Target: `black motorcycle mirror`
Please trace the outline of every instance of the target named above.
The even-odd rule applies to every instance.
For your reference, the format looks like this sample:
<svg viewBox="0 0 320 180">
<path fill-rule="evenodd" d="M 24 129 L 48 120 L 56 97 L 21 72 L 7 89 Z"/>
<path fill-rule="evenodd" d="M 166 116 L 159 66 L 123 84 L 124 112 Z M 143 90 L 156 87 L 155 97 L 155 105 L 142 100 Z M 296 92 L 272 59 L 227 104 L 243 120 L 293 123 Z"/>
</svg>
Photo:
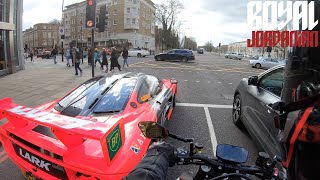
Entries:
<svg viewBox="0 0 320 180">
<path fill-rule="evenodd" d="M 138 125 L 140 129 L 144 135 L 146 137 L 150 139 L 164 139 L 168 137 L 169 135 L 169 131 L 163 127 L 159 124 L 155 122 L 147 121 L 143 122 L 140 122 Z"/>
<path fill-rule="evenodd" d="M 170 137 L 181 141 L 190 143 L 190 155 L 193 155 L 194 151 L 194 139 L 192 138 L 184 138 L 177 135 L 171 134 L 167 129 L 163 127 L 159 124 L 155 122 L 151 121 L 142 121 L 144 122 L 139 122 L 139 124 L 138 125 L 141 131 L 144 135 L 146 137 L 150 139 L 157 140 L 164 139 L 168 137 Z"/>
</svg>

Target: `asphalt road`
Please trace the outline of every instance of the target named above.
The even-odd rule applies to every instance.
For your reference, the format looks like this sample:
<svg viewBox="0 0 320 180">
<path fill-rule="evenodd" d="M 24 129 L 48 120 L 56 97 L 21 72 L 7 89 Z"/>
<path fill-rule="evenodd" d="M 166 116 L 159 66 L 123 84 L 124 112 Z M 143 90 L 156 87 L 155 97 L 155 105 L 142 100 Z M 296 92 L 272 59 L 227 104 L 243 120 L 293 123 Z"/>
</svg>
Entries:
<svg viewBox="0 0 320 180">
<path fill-rule="evenodd" d="M 247 60 L 231 60 L 215 54 L 205 53 L 206 54 L 196 55 L 196 60 L 189 63 L 156 61 L 151 57 L 138 59 L 139 58 L 131 58 L 129 62 L 131 65 L 123 71 L 142 72 L 153 75 L 161 79 L 175 78 L 179 81 L 178 86 L 177 106 L 168 125 L 168 129 L 173 133 L 186 137 L 193 137 L 195 141 L 204 145 L 204 154 L 213 155 L 216 144 L 224 144 L 222 143 L 237 145 L 246 148 L 249 152 L 249 164 L 253 164 L 257 155 L 257 150 L 255 146 L 248 135 L 245 130 L 239 130 L 232 122 L 231 113 L 231 109 L 234 91 L 241 79 L 247 77 L 261 73 L 263 70 L 254 69 L 249 66 Z M 19 170 L 8 158 L 4 159 L 3 149 L 0 145 L 0 179 L 23 179 Z M 193 166 L 176 166 L 169 169 L 168 175 L 168 179 L 176 179 L 182 172 L 187 171 L 196 172 L 197 167 Z M 187 144 L 170 139 L 166 139 L 176 147 L 182 146 Z M 55 66 L 51 63 L 46 62 L 48 67 L 57 68 L 66 64 L 57 64 L 60 66 Z M 209 130 L 211 123 L 214 130 Z M 90 73 L 90 67 L 85 73 Z"/>
</svg>

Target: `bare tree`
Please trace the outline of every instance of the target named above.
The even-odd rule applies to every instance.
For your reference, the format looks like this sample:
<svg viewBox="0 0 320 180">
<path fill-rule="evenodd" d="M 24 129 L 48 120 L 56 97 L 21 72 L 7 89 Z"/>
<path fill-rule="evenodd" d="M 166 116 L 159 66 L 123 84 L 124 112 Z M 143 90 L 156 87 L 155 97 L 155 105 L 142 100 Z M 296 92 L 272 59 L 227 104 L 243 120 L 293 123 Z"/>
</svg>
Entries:
<svg viewBox="0 0 320 180">
<path fill-rule="evenodd" d="M 178 34 L 176 25 L 178 24 L 177 19 L 178 15 L 184 7 L 180 0 L 168 0 L 164 3 L 155 5 L 157 9 L 156 14 L 157 23 L 160 27 L 161 26 L 162 31 L 162 36 L 161 41 L 165 41 L 166 48 L 169 48 L 179 44 L 179 43 L 173 41 L 179 38 L 176 38 Z"/>
<path fill-rule="evenodd" d="M 57 19 L 54 19 L 48 22 L 50 24 L 61 24 L 61 21 Z"/>
<path fill-rule="evenodd" d="M 211 52 L 213 51 L 214 47 L 212 42 L 210 41 L 209 41 L 205 44 L 204 48 L 206 51 Z"/>
</svg>

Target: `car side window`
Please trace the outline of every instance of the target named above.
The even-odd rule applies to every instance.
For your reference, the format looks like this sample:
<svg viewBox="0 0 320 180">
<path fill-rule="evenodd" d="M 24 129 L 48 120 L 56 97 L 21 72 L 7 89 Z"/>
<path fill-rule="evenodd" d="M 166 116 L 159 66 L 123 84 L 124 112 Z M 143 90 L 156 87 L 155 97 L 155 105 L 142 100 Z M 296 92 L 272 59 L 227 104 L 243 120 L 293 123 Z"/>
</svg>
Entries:
<svg viewBox="0 0 320 180">
<path fill-rule="evenodd" d="M 153 76 L 147 75 L 146 81 L 149 88 L 149 92 L 150 92 L 152 97 L 157 96 L 161 91 L 163 85 L 162 81 L 161 81 L 155 77 Z"/>
<path fill-rule="evenodd" d="M 283 82 L 284 76 L 283 68 L 280 68 L 265 75 L 260 79 L 259 86 L 264 89 L 280 97 L 281 95 L 282 90 L 283 86 Z"/>
<path fill-rule="evenodd" d="M 169 51 L 168 54 L 174 54 L 176 52 L 174 51 Z"/>
<path fill-rule="evenodd" d="M 143 81 L 140 87 L 138 94 L 138 102 L 141 104 L 146 103 L 144 102 L 148 102 L 146 101 L 152 97 L 149 98 L 148 95 L 151 96 L 150 93 L 150 91 L 146 81 Z"/>
</svg>

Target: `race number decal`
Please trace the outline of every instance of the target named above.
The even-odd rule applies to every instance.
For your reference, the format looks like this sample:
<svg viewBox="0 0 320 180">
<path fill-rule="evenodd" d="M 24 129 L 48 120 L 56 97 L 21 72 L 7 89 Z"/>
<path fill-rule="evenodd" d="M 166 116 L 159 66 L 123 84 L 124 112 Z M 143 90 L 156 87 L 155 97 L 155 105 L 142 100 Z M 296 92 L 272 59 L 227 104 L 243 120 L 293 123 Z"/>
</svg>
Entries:
<svg viewBox="0 0 320 180">
<path fill-rule="evenodd" d="M 117 125 L 112 132 L 108 135 L 106 139 L 107 143 L 109 156 L 110 160 L 111 161 L 118 151 L 122 145 L 122 142 L 120 129 L 119 125 Z"/>
</svg>

